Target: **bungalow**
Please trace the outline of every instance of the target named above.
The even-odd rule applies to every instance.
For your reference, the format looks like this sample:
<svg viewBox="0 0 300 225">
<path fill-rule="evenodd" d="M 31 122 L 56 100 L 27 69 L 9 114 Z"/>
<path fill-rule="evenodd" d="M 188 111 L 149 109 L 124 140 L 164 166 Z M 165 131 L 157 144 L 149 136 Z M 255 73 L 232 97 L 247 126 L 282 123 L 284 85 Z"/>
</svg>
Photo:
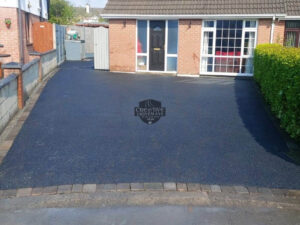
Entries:
<svg viewBox="0 0 300 225">
<path fill-rule="evenodd" d="M 109 0 L 101 15 L 104 18 L 109 19 L 109 35 L 110 71 L 133 72 L 144 72 L 175 73 L 179 75 L 209 75 L 252 76 L 253 72 L 253 53 L 257 44 L 268 43 L 277 43 L 298 47 L 300 43 L 300 0 L 174 0 Z"/>
</svg>

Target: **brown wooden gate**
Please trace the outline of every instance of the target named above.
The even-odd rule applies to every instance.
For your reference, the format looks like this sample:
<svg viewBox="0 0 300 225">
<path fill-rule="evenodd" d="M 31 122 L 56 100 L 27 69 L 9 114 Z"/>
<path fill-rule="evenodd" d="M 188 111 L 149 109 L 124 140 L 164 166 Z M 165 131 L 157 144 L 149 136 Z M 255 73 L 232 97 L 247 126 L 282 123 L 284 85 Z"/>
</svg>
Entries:
<svg viewBox="0 0 300 225">
<path fill-rule="evenodd" d="M 53 43 L 53 26 L 51 23 L 47 22 L 38 22 L 33 24 L 33 49 L 38 52 L 46 52 L 53 49 L 54 48 Z"/>
</svg>

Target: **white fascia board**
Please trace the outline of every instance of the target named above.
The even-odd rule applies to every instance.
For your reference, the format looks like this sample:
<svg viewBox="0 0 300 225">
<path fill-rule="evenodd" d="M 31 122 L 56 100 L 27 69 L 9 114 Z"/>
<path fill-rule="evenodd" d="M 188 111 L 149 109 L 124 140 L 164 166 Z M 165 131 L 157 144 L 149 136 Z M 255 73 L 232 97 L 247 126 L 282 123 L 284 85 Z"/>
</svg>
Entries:
<svg viewBox="0 0 300 225">
<path fill-rule="evenodd" d="M 300 20 L 300 16 L 285 16 L 287 17 L 280 19 L 283 20 Z"/>
<path fill-rule="evenodd" d="M 268 18 L 273 18 L 274 16 L 277 18 L 285 18 L 287 14 L 226 14 L 206 15 L 143 15 L 123 14 L 101 14 L 101 18 L 102 17 L 106 19 L 155 19 L 162 19 L 166 20 L 177 19 L 225 19 L 243 19 L 247 18 L 251 19 Z"/>
</svg>

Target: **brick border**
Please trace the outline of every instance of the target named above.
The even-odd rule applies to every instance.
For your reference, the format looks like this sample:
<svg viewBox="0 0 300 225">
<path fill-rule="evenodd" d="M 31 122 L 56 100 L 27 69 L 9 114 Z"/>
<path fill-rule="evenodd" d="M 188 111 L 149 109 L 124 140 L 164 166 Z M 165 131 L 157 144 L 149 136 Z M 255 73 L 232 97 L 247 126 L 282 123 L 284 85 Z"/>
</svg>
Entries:
<svg viewBox="0 0 300 225">
<path fill-rule="evenodd" d="M 85 193 L 87 194 L 101 192 L 186 192 L 220 194 L 227 195 L 229 194 L 239 196 L 250 196 L 255 195 L 259 196 L 279 197 L 299 199 L 299 205 L 300 203 L 300 190 L 284 189 L 277 189 L 253 187 L 237 186 L 229 186 L 211 185 L 195 183 L 183 183 L 168 182 L 164 183 L 129 183 L 107 184 L 82 184 L 64 185 L 41 187 L 0 190 L 0 199 L 14 198 L 34 196 L 55 195 L 78 193 Z"/>
</svg>

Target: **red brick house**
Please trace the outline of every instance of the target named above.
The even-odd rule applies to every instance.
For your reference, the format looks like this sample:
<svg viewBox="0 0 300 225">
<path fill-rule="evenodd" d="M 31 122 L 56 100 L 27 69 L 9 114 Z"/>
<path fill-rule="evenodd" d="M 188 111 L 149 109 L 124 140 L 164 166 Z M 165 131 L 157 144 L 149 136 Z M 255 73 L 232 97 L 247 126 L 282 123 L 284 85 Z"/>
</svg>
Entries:
<svg viewBox="0 0 300 225">
<path fill-rule="evenodd" d="M 28 63 L 30 60 L 29 52 L 32 52 L 33 40 L 32 28 L 34 23 L 46 20 L 48 19 L 49 4 L 50 0 L 0 0 L 0 55 L 4 56 L 9 55 L 8 57 L 0 57 L 0 63 L 17 62 Z M 5 25 L 7 21 L 10 21 L 10 26 Z"/>
<path fill-rule="evenodd" d="M 110 70 L 125 72 L 144 72 L 175 73 L 179 75 L 210 75 L 253 76 L 253 52 L 257 44 L 268 43 L 278 43 L 298 47 L 300 42 L 300 0 L 183 0 L 109 0 L 101 16 L 109 20 L 109 28 Z"/>
</svg>

